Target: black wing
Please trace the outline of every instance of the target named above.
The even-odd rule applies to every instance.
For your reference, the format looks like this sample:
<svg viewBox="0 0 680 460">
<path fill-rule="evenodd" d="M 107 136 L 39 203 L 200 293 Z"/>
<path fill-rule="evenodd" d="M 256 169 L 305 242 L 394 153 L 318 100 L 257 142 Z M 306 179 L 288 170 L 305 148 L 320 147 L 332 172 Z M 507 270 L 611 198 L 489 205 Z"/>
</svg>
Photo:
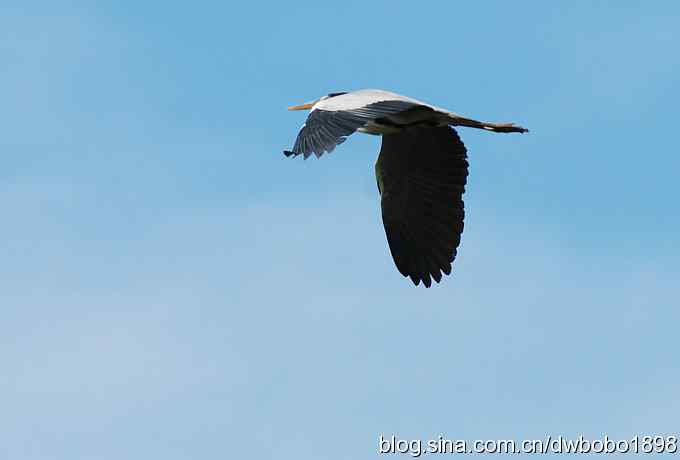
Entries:
<svg viewBox="0 0 680 460">
<path fill-rule="evenodd" d="M 393 101 L 383 101 L 367 105 L 356 109 L 331 111 L 319 109 L 312 110 L 298 135 L 292 150 L 283 152 L 287 156 L 302 154 L 306 160 L 313 152 L 319 158 L 323 153 L 333 151 L 335 147 L 345 141 L 347 137 L 369 122 L 385 116 L 394 115 L 419 105 L 408 101 L 391 100 Z"/>
<path fill-rule="evenodd" d="M 383 223 L 393 259 L 401 274 L 409 277 L 417 286 L 422 280 L 426 287 L 430 287 L 432 278 L 439 282 L 443 272 L 448 275 L 451 271 L 451 263 L 455 259 L 464 224 L 464 204 L 462 198 L 467 180 L 468 168 L 466 149 L 455 130 L 449 126 L 439 127 L 414 127 L 395 134 L 383 135 L 381 150 L 376 166 L 376 174 L 381 197 Z"/>
</svg>

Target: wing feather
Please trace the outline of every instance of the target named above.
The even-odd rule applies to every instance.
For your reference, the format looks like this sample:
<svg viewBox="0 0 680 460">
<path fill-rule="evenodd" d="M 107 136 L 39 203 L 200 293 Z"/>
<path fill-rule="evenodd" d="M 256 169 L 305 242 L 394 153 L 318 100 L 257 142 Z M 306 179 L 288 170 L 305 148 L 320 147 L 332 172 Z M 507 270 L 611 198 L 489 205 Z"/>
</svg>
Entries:
<svg viewBox="0 0 680 460">
<path fill-rule="evenodd" d="M 381 150 L 376 166 L 376 172 L 380 186 L 383 222 L 390 250 L 397 268 L 402 275 L 407 276 L 417 285 L 422 281 L 426 287 L 430 287 L 432 280 L 440 282 L 443 274 L 451 274 L 451 264 L 456 256 L 464 224 L 464 204 L 462 198 L 467 180 L 468 168 L 466 148 L 452 127 L 438 127 L 414 127 L 395 134 L 384 134 Z"/>
<path fill-rule="evenodd" d="M 306 160 L 312 153 L 319 157 L 324 153 L 333 151 L 334 147 L 345 141 L 347 137 L 370 122 L 382 117 L 398 114 L 416 106 L 414 102 L 399 100 L 389 100 L 372 103 L 361 107 L 341 110 L 313 109 L 299 133 L 292 150 L 283 152 L 287 156 L 296 156 L 302 154 Z"/>
</svg>

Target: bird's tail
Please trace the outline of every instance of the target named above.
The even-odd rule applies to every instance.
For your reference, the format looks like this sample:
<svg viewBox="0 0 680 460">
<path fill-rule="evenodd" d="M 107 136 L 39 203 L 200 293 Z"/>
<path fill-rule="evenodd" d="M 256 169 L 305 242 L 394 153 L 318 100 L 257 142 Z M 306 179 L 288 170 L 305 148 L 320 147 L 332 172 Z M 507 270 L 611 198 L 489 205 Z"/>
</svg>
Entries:
<svg viewBox="0 0 680 460">
<path fill-rule="evenodd" d="M 529 130 L 513 123 L 496 123 L 484 122 L 466 118 L 455 115 L 449 115 L 450 125 L 457 126 L 462 126 L 476 128 L 496 132 L 500 132 L 504 133 L 515 132 L 524 133 L 529 131 Z"/>
</svg>

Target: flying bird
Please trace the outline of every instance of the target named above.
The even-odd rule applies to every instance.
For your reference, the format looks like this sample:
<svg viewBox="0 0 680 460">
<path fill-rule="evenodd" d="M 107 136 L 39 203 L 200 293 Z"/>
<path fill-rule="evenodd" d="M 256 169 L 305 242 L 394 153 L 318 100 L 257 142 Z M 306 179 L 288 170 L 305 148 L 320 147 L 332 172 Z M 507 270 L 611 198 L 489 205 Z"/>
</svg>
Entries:
<svg viewBox="0 0 680 460">
<path fill-rule="evenodd" d="M 399 272 L 417 285 L 421 282 L 429 288 L 433 279 L 439 284 L 443 273 L 449 275 L 456 255 L 464 225 L 464 204 L 462 199 L 468 175 L 467 151 L 453 126 L 462 126 L 503 133 L 517 132 L 524 133 L 527 129 L 512 123 L 493 123 L 478 121 L 420 101 L 384 90 L 366 89 L 357 91 L 331 93 L 305 104 L 289 107 L 289 111 L 311 109 L 306 121 L 299 133 L 292 149 L 283 153 L 287 156 L 303 155 L 306 160 L 312 153 L 317 157 L 332 151 L 355 131 L 382 136 L 382 144 L 375 166 L 377 184 L 381 199 L 382 219 L 393 260 Z"/>
</svg>

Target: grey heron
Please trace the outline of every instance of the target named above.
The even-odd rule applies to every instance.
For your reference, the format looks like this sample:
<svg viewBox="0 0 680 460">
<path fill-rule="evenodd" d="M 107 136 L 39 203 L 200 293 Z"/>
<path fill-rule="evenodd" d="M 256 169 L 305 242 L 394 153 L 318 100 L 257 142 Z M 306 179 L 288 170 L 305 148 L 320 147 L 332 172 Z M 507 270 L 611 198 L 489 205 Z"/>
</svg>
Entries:
<svg viewBox="0 0 680 460">
<path fill-rule="evenodd" d="M 474 120 L 435 106 L 407 97 L 383 90 L 366 89 L 357 91 L 332 93 L 305 104 L 289 107 L 289 110 L 311 110 L 291 150 L 283 152 L 287 156 L 303 155 L 306 160 L 312 153 L 318 157 L 333 150 L 355 131 L 382 136 L 382 144 L 375 166 L 377 184 L 380 195 L 383 223 L 392 257 L 399 272 L 417 285 L 422 281 L 426 287 L 430 287 L 432 278 L 439 284 L 443 273 L 449 275 L 459 245 L 464 224 L 464 204 L 462 199 L 468 175 L 467 151 L 453 126 L 463 126 L 504 133 L 515 132 L 523 133 L 529 130 L 511 123 L 491 123 Z"/>
</svg>

